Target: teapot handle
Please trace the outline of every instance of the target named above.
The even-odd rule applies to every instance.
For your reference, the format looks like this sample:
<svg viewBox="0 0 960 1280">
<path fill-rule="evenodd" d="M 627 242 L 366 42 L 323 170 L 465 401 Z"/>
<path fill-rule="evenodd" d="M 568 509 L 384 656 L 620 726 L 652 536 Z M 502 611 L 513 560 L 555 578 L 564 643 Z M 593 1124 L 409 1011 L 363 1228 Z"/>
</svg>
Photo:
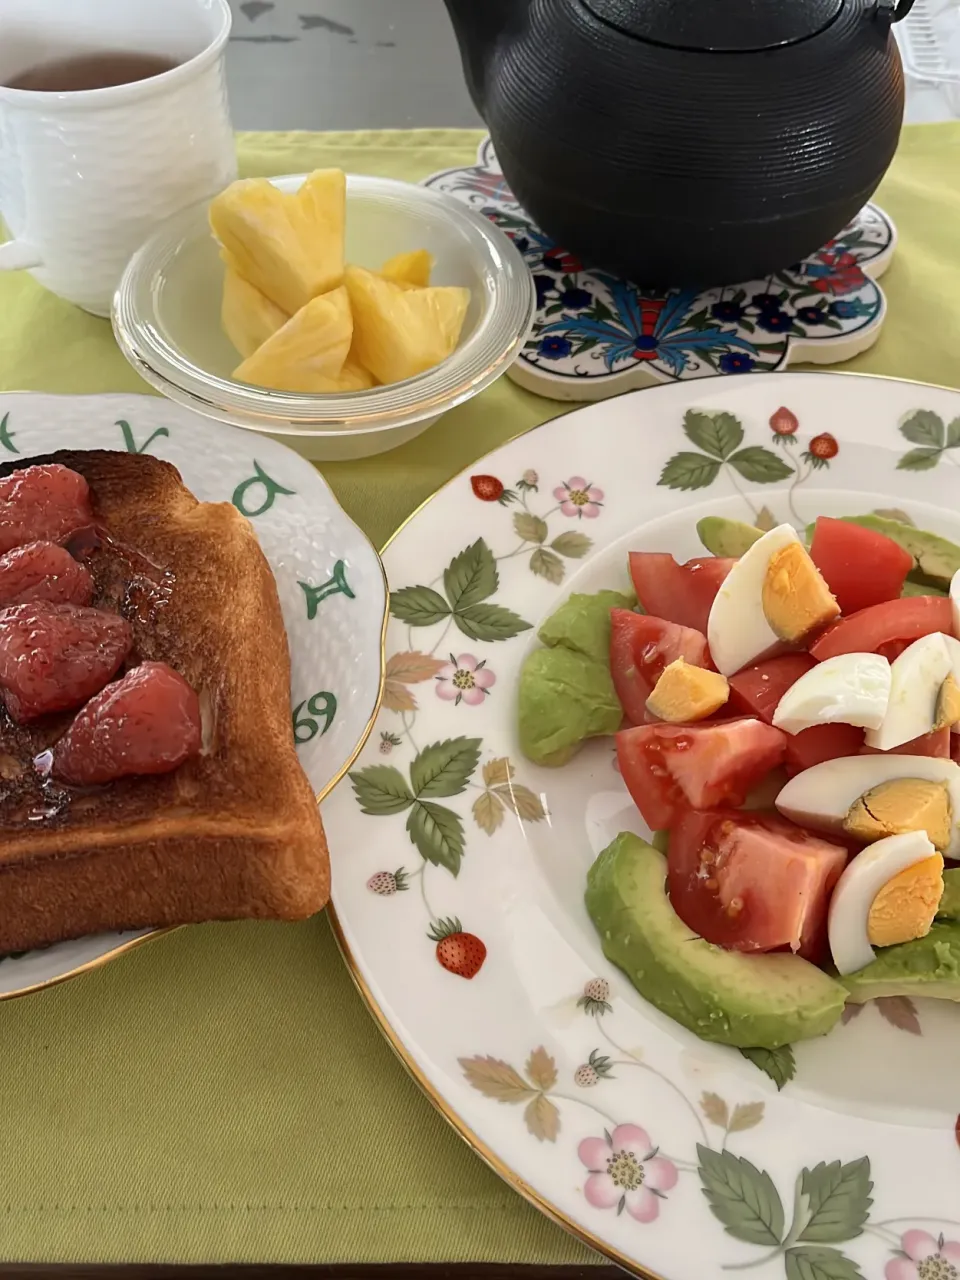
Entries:
<svg viewBox="0 0 960 1280">
<path fill-rule="evenodd" d="M 876 0 L 873 15 L 875 20 L 889 26 L 906 18 L 913 7 L 914 0 Z"/>
</svg>

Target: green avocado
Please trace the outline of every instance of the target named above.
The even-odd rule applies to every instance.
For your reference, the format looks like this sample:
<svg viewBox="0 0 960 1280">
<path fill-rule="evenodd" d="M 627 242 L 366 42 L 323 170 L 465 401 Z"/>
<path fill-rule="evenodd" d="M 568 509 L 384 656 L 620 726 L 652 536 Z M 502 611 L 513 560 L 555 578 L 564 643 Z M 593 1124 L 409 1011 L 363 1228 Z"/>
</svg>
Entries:
<svg viewBox="0 0 960 1280">
<path fill-rule="evenodd" d="M 904 582 L 901 594 L 901 598 L 926 596 L 938 596 L 942 597 L 946 595 L 946 591 L 930 585 L 912 582 L 908 580 Z"/>
<path fill-rule="evenodd" d="M 914 557 L 916 564 L 908 576 L 911 580 L 947 589 L 953 576 L 960 567 L 960 547 L 944 538 L 899 521 L 871 514 L 859 516 L 843 517 L 847 521 L 875 531 L 892 539 Z"/>
<path fill-rule="evenodd" d="M 522 752 L 535 763 L 556 766 L 566 763 L 585 738 L 614 734 L 619 729 L 623 714 L 607 664 L 564 646 L 537 649 L 528 655 L 521 670 L 518 695 L 519 738 Z"/>
<path fill-rule="evenodd" d="M 934 923 L 926 937 L 885 948 L 878 952 L 875 960 L 861 970 L 842 979 L 852 1003 L 863 1003 L 877 998 L 891 996 L 924 997 L 960 1001 L 960 924 L 952 921 Z"/>
<path fill-rule="evenodd" d="M 960 868 L 944 870 L 943 877 L 944 889 L 937 913 L 938 918 L 960 921 Z"/>
<path fill-rule="evenodd" d="M 610 612 L 611 608 L 633 609 L 636 605 L 636 597 L 611 590 L 602 590 L 593 594 L 572 594 L 541 626 L 537 634 L 542 643 L 549 647 L 561 646 L 608 665 L 611 627 Z"/>
<path fill-rule="evenodd" d="M 585 899 L 588 912 L 600 935 L 605 956 L 624 971 L 640 993 L 658 1009 L 704 1039 L 744 1048 L 774 1048 L 827 1033 L 838 1022 L 845 1002 L 845 988 L 807 961 L 788 953 L 748 954 L 724 950 L 695 936 L 674 911 L 665 889 L 667 863 L 662 854 L 634 834 L 622 833 L 599 856 L 588 873 Z"/>
<path fill-rule="evenodd" d="M 745 523 L 721 517 L 708 516 L 699 520 L 696 527 L 698 535 L 705 548 L 714 556 L 739 558 L 763 535 L 763 531 Z"/>
</svg>

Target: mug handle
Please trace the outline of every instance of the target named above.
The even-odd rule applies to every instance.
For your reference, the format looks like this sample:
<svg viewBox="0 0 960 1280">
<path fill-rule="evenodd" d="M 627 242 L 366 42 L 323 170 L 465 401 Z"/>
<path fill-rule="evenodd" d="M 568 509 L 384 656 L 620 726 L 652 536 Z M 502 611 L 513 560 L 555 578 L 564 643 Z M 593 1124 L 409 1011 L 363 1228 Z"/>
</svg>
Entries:
<svg viewBox="0 0 960 1280">
<path fill-rule="evenodd" d="M 26 242 L 15 240 L 0 245 L 0 270 L 18 270 L 38 267 L 42 265 L 42 259 L 38 249 Z"/>
</svg>

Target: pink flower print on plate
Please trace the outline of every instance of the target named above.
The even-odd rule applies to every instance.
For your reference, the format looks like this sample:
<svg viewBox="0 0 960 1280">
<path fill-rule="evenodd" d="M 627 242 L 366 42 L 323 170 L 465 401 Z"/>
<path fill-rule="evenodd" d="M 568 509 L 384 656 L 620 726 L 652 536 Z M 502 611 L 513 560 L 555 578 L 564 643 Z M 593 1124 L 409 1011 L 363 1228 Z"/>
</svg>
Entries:
<svg viewBox="0 0 960 1280">
<path fill-rule="evenodd" d="M 436 692 L 441 699 L 451 701 L 457 706 L 461 701 L 471 706 L 476 706 L 483 702 L 496 678 L 495 673 L 486 666 L 485 660 L 479 661 L 473 654 L 463 654 L 456 656 L 450 654 L 450 661 L 441 668 L 436 677 Z"/>
<path fill-rule="evenodd" d="M 658 1155 L 645 1130 L 636 1125 L 618 1125 L 609 1136 L 585 1138 L 580 1144 L 578 1150 L 579 1157 L 590 1173 L 584 1186 L 584 1193 L 588 1203 L 597 1208 L 616 1208 L 618 1214 L 625 1210 L 639 1222 L 648 1223 L 656 1219 L 666 1192 L 675 1186 L 678 1178 L 676 1166 L 669 1160 Z"/>
<path fill-rule="evenodd" d="M 885 1268 L 886 1280 L 960 1280 L 960 1243 L 945 1240 L 943 1236 L 936 1238 L 923 1230 L 910 1230 L 901 1237 L 901 1255 L 888 1262 Z"/>
<path fill-rule="evenodd" d="M 603 504 L 604 490 L 592 485 L 582 476 L 574 476 L 553 490 L 554 496 L 560 504 L 560 510 L 566 517 L 585 518 L 591 519 L 598 517 Z"/>
</svg>

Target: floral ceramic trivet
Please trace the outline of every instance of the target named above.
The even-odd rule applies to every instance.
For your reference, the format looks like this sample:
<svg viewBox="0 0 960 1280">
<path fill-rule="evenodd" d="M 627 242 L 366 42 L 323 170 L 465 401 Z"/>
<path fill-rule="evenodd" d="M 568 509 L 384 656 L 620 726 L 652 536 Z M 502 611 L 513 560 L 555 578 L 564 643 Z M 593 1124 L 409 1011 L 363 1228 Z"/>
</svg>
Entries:
<svg viewBox="0 0 960 1280">
<path fill-rule="evenodd" d="M 591 270 L 538 229 L 515 201 L 500 171 L 489 137 L 480 146 L 476 165 L 437 173 L 424 181 L 488 216 L 513 240 L 534 276 L 538 306 L 533 331 L 508 376 L 531 391 L 560 400 L 593 401 L 641 387 L 719 374 L 770 373 L 800 362 L 830 364 L 847 360 L 869 348 L 878 339 L 887 304 L 877 281 L 892 260 L 897 232 L 887 213 L 871 202 L 839 235 L 813 255 L 766 278 L 723 288 L 650 291 L 598 270 Z"/>
<path fill-rule="evenodd" d="M 323 809 L 333 859 L 335 924 L 354 977 L 402 1058 L 435 1103 L 506 1180 L 598 1249 L 640 1274 L 694 1280 L 745 1270 L 763 1280 L 960 1280 L 960 1085 L 953 1070 L 960 1010 L 949 1002 L 887 999 L 856 1009 L 827 1037 L 771 1052 L 733 1050 L 703 1042 L 654 1010 L 605 959 L 582 902 L 586 873 L 595 855 L 622 829 L 646 832 L 615 768 L 611 740 L 593 741 L 562 769 L 539 768 L 522 757 L 515 728 L 517 675 L 541 623 L 571 592 L 625 586 L 627 549 L 671 552 L 682 560 L 702 553 L 694 525 L 708 513 L 770 525 L 876 510 L 955 539 L 960 393 L 915 384 L 856 376 L 807 374 L 685 382 L 587 407 L 513 440 L 454 479 L 406 524 L 383 554 L 392 593 L 384 700 L 369 744 Z"/>
</svg>

